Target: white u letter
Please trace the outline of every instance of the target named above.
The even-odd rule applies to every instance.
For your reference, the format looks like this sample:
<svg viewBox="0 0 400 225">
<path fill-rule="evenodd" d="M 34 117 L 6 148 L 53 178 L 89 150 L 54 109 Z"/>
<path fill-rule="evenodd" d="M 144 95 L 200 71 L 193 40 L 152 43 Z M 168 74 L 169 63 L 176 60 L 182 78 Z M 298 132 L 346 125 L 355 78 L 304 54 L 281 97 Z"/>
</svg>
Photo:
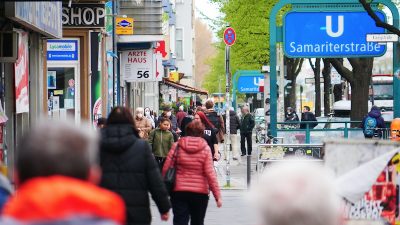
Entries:
<svg viewBox="0 0 400 225">
<path fill-rule="evenodd" d="M 253 81 L 255 86 L 260 86 L 260 78 L 254 77 Z"/>
<path fill-rule="evenodd" d="M 326 16 L 326 31 L 329 36 L 334 37 L 339 37 L 343 34 L 344 30 L 344 16 L 340 15 L 342 16 L 338 16 L 338 28 L 337 32 L 333 32 L 332 29 L 332 16 Z"/>
</svg>

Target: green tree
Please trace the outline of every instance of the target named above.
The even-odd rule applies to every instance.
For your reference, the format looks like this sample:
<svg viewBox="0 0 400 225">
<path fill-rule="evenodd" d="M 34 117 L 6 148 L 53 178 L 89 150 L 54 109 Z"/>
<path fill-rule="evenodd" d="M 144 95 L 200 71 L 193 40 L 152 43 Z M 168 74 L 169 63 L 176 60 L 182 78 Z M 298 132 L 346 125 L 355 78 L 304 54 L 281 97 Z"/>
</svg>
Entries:
<svg viewBox="0 0 400 225">
<path fill-rule="evenodd" d="M 237 39 L 235 43 L 231 48 L 231 72 L 233 73 L 237 70 L 260 70 L 261 66 L 269 63 L 269 13 L 278 0 L 249 0 L 245 1 L 241 0 L 212 0 L 210 1 L 218 4 L 224 16 L 221 19 L 223 25 L 218 32 L 220 40 L 216 45 L 218 53 L 214 57 L 210 58 L 211 71 L 206 77 L 206 79 L 203 83 L 203 87 L 212 93 L 218 91 L 218 81 L 222 78 L 225 82 L 225 45 L 223 41 L 223 32 L 228 24 L 235 29 Z"/>
</svg>

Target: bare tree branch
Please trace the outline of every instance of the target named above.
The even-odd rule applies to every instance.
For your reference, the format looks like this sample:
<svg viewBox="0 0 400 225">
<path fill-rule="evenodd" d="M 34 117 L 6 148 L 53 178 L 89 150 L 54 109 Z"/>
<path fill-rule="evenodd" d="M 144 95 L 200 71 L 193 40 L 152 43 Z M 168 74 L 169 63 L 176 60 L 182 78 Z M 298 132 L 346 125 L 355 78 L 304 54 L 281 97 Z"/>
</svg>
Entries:
<svg viewBox="0 0 400 225">
<path fill-rule="evenodd" d="M 381 27 L 386 29 L 399 36 L 400 36 L 400 30 L 398 29 L 394 26 L 384 22 L 380 19 L 372 9 L 369 3 L 366 2 L 366 0 L 359 0 L 363 7 L 367 12 L 370 17 L 375 21 L 377 27 Z"/>
<path fill-rule="evenodd" d="M 356 58 L 348 58 L 348 60 L 353 68 L 355 68 L 359 66 L 360 61 Z"/>
<path fill-rule="evenodd" d="M 301 58 L 299 64 L 299 66 L 298 66 L 296 71 L 295 72 L 296 77 L 301 71 L 302 66 L 304 61 L 304 58 Z"/>
<path fill-rule="evenodd" d="M 315 72 L 315 68 L 316 69 L 312 62 L 311 58 L 308 58 L 309 63 L 313 71 Z"/>
<path fill-rule="evenodd" d="M 341 76 L 351 83 L 354 83 L 355 80 L 353 76 L 351 71 L 345 67 L 343 65 L 339 60 L 340 59 L 333 58 L 329 60 L 331 64 L 337 71 Z"/>
</svg>

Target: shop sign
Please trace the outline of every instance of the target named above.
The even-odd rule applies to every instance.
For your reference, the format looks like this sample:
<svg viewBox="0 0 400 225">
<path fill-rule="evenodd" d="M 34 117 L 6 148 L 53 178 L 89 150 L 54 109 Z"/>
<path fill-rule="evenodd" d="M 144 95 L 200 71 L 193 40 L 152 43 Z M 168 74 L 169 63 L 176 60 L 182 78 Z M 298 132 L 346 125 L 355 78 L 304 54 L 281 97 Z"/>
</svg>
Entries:
<svg viewBox="0 0 400 225">
<path fill-rule="evenodd" d="M 101 28 L 105 27 L 105 17 L 106 15 L 105 4 L 86 4 L 83 3 L 79 4 L 73 4 L 69 8 L 68 5 L 63 5 L 62 12 L 62 21 L 63 27 L 72 28 Z"/>
<path fill-rule="evenodd" d="M 5 16 L 24 25 L 25 26 L 45 35 L 46 36 L 56 38 L 62 38 L 62 20 L 61 22 L 62 3 L 59 1 L 34 2 L 28 1 L 21 1 L 9 2 L 5 1 Z"/>
<path fill-rule="evenodd" d="M 16 113 L 20 113 L 29 112 L 29 100 L 28 91 L 29 69 L 29 65 L 28 42 L 28 33 L 23 31 L 18 31 L 19 35 L 18 52 L 18 59 L 14 65 L 15 73 L 15 85 L 16 107 Z"/>
<path fill-rule="evenodd" d="M 77 40 L 48 40 L 47 45 L 47 60 L 60 61 L 73 61 L 78 60 L 78 45 Z"/>
<path fill-rule="evenodd" d="M 145 49 L 143 50 L 131 50 L 122 52 L 122 70 L 124 79 L 128 82 L 152 82 L 156 81 L 156 77 L 154 71 L 154 64 L 155 58 L 152 49 Z"/>
<path fill-rule="evenodd" d="M 133 32 L 134 24 L 134 19 L 132 18 L 127 18 L 117 17 L 116 20 L 116 34 L 121 35 L 131 35 L 135 32 Z"/>
</svg>

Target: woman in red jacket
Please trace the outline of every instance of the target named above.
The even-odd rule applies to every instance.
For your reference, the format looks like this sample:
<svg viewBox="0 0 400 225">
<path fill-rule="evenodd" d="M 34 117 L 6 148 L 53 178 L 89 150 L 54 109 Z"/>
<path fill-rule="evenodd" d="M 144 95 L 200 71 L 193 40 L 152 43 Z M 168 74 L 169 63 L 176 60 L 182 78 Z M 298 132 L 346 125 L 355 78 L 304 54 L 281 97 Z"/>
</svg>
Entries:
<svg viewBox="0 0 400 225">
<path fill-rule="evenodd" d="M 218 207 L 222 206 L 221 196 L 216 175 L 213 166 L 210 149 L 206 141 L 202 138 L 204 134 L 204 126 L 201 122 L 193 121 L 187 125 L 186 130 L 187 136 L 182 138 L 176 143 L 172 147 L 168 155 L 163 168 L 163 176 L 174 161 L 172 158 L 177 150 L 176 165 L 176 179 L 175 186 L 171 195 L 171 199 L 174 217 L 173 222 L 174 225 L 188 225 L 190 219 L 192 225 L 203 225 L 209 198 L 209 190 L 212 191 Z"/>
</svg>

